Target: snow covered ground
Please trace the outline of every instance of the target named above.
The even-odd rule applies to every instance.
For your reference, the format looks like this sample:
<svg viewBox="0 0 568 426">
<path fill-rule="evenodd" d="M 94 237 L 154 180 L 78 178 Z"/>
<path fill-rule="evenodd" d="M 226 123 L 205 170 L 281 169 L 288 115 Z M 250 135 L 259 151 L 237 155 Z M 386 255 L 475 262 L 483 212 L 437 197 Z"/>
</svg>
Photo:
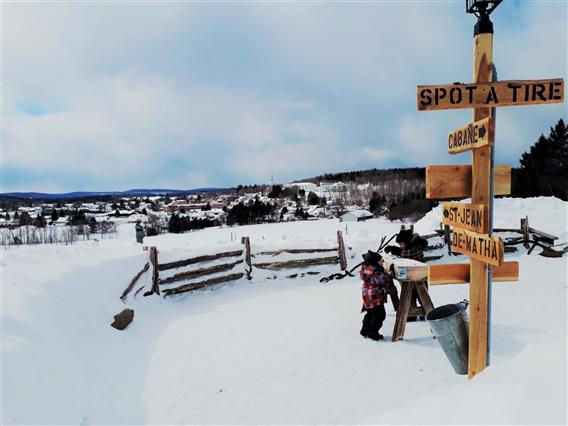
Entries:
<svg viewBox="0 0 568 426">
<path fill-rule="evenodd" d="M 322 275 L 286 278 L 291 272 L 264 272 L 255 270 L 252 281 L 243 280 L 209 289 L 164 299 L 156 296 L 129 298 L 126 304 L 135 310 L 135 321 L 123 332 L 109 327 L 114 315 L 125 307 L 118 297 L 149 257 L 135 241 L 133 225 L 121 226 L 117 239 L 80 242 L 73 246 L 47 246 L 13 247 L 2 250 L 2 333 L 1 424 L 356 424 L 566 424 L 567 388 L 567 259 L 549 259 L 522 251 L 507 255 L 507 260 L 520 260 L 520 282 L 493 285 L 491 366 L 471 381 L 455 374 L 425 322 L 408 323 L 404 342 L 390 343 L 395 316 L 390 303 L 382 331 L 387 340 L 380 342 L 365 340 L 358 333 L 361 324 L 359 280 L 354 278 L 320 284 L 319 277 L 338 271 L 336 266 L 311 267 Z M 349 266 L 358 263 L 363 252 L 377 247 L 380 236 L 395 234 L 401 224 L 377 219 L 362 223 L 340 223 L 336 220 L 327 220 L 209 229 L 193 233 L 146 238 L 145 244 L 158 246 L 160 263 L 239 247 L 240 236 L 250 236 L 253 252 L 269 249 L 336 246 L 335 230 L 344 230 Z M 520 218 L 528 215 L 531 227 L 557 235 L 562 243 L 568 240 L 567 216 L 568 203 L 552 198 L 496 200 L 495 227 L 518 227 Z M 435 306 L 468 298 L 468 285 L 434 286 L 429 290 Z M 440 208 L 435 209 L 415 225 L 418 232 L 429 233 L 439 225 Z M 142 277 L 142 284 L 149 284 L 149 272 Z M 464 256 L 450 261 L 467 261 Z"/>
</svg>

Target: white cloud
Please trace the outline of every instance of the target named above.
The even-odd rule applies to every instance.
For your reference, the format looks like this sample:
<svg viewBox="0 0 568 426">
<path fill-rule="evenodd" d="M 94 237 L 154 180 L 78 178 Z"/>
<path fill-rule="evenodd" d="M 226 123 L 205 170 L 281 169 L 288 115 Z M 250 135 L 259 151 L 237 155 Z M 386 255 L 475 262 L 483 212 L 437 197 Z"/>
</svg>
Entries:
<svg viewBox="0 0 568 426">
<path fill-rule="evenodd" d="M 388 161 L 396 158 L 396 152 L 391 150 L 380 149 L 368 146 L 364 146 L 361 151 L 363 156 L 369 160 L 374 162 L 381 166 L 385 166 Z"/>
<path fill-rule="evenodd" d="M 288 180 L 327 172 L 374 166 L 441 164 L 469 160 L 446 154 L 446 133 L 471 121 L 471 112 L 416 112 L 415 93 L 416 84 L 467 81 L 471 75 L 471 41 L 473 17 L 464 17 L 454 2 L 380 2 L 376 3 L 254 3 L 232 4 L 167 3 L 4 3 L 2 52 L 3 66 L 3 165 L 23 173 L 82 177 L 82 181 L 93 182 L 89 189 L 122 189 L 135 186 L 227 185 L 268 180 L 271 172 Z M 566 3 L 523 2 L 518 18 L 524 20 L 523 25 L 513 25 L 499 8 L 495 13 L 495 58 L 501 79 L 558 77 L 566 73 Z M 561 116 L 566 116 L 564 107 L 543 106 L 498 111 L 497 155 L 512 161 Z M 34 103 L 46 109 L 47 115 L 32 116 L 19 111 L 18 106 Z M 248 32 L 246 43 L 232 45 L 230 35 Z M 247 58 L 255 56 L 256 62 L 266 65 L 257 70 L 245 68 Z M 83 189 L 57 179 L 49 184 L 69 190 Z M 220 62 L 210 61 L 208 47 L 214 48 Z M 206 80 L 208 73 L 218 76 L 214 82 Z M 217 17 L 223 24 L 214 26 Z"/>
</svg>

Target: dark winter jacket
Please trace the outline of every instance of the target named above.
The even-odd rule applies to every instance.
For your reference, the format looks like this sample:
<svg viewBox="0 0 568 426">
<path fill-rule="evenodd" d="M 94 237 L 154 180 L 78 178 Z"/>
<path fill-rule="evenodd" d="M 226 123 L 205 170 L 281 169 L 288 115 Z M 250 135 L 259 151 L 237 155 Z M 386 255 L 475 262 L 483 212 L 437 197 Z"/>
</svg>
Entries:
<svg viewBox="0 0 568 426">
<path fill-rule="evenodd" d="M 361 269 L 360 273 L 360 277 L 363 282 L 362 287 L 363 307 L 366 309 L 370 309 L 375 307 L 384 303 L 386 299 L 385 289 L 389 282 L 388 276 L 384 272 L 373 266 L 364 264 Z"/>
<path fill-rule="evenodd" d="M 395 246 L 388 246 L 385 248 L 385 252 L 404 258 L 412 259 L 417 260 L 422 262 L 424 259 L 424 254 L 423 250 L 428 246 L 428 241 L 425 239 L 420 237 L 418 233 L 411 234 L 407 231 L 402 231 L 399 235 L 405 232 L 405 234 L 401 236 L 403 238 L 397 237 L 397 241 L 405 242 L 406 246 L 404 250 L 399 247 Z"/>
</svg>

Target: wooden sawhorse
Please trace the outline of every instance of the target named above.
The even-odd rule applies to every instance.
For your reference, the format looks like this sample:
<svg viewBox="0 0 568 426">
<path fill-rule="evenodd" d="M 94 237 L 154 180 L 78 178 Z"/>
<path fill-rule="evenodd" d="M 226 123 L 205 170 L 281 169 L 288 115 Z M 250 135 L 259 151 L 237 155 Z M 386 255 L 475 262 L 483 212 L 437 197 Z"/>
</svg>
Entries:
<svg viewBox="0 0 568 426">
<path fill-rule="evenodd" d="M 426 287 L 426 280 L 415 281 L 399 280 L 401 287 L 400 303 L 397 311 L 395 324 L 392 337 L 393 342 L 400 340 L 403 340 L 408 316 L 413 317 L 424 316 L 434 308 L 433 304 Z M 421 305 L 420 307 L 411 306 L 412 293 L 415 288 Z"/>
</svg>

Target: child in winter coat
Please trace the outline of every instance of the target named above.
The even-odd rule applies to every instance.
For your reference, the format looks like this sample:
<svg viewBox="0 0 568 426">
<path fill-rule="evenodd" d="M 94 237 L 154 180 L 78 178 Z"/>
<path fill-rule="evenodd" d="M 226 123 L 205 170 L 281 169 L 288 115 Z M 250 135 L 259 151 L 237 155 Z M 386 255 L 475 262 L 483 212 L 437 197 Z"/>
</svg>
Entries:
<svg viewBox="0 0 568 426">
<path fill-rule="evenodd" d="M 385 289 L 389 281 L 389 277 L 386 273 L 382 265 L 382 256 L 376 252 L 368 251 L 363 257 L 364 261 L 360 273 L 360 277 L 363 282 L 362 287 L 363 307 L 362 309 L 365 313 L 360 334 L 364 337 L 377 341 L 383 339 L 383 335 L 379 333 L 385 319 L 386 315 L 384 304 L 386 301 L 386 294 Z"/>
</svg>

